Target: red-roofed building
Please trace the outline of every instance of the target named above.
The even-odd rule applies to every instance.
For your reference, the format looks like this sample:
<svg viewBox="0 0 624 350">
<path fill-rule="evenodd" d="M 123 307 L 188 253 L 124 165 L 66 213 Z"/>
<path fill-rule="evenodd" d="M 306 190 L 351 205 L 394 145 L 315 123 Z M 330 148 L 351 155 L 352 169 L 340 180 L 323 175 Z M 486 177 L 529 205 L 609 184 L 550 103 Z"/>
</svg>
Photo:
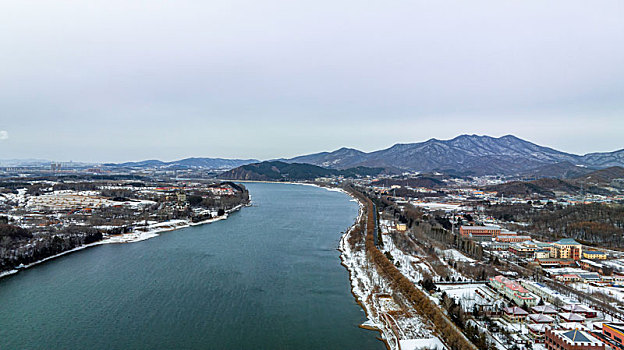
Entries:
<svg viewBox="0 0 624 350">
<path fill-rule="evenodd" d="M 547 305 L 538 305 L 536 306 L 531 307 L 531 311 L 532 313 L 549 315 L 550 316 L 559 314 L 556 310 L 556 309 L 551 306 Z"/>
<path fill-rule="evenodd" d="M 529 333 L 536 343 L 544 343 L 545 331 L 548 326 L 549 325 L 543 324 L 529 324 L 528 327 Z"/>
<path fill-rule="evenodd" d="M 461 236 L 465 238 L 469 238 L 479 240 L 491 240 L 491 238 L 496 236 L 501 233 L 501 228 L 490 226 L 460 226 L 459 232 Z"/>
<path fill-rule="evenodd" d="M 519 283 L 511 280 L 501 275 L 494 277 L 489 279 L 490 285 L 500 293 L 516 303 L 518 305 L 529 307 L 536 306 L 538 299 L 533 295 Z"/>
<path fill-rule="evenodd" d="M 508 307 L 503 309 L 503 318 L 507 319 L 510 322 L 523 322 L 526 318 L 528 314 L 525 310 L 519 307 L 515 306 L 513 307 Z"/>
<path fill-rule="evenodd" d="M 560 315 L 559 313 L 560 320 L 561 322 L 570 323 L 582 323 L 585 321 L 585 317 L 583 315 L 574 313 L 561 313 Z"/>
<path fill-rule="evenodd" d="M 534 324 L 550 324 L 554 323 L 555 319 L 553 317 L 543 314 L 530 314 L 528 317 L 528 322 Z"/>
<path fill-rule="evenodd" d="M 602 334 L 607 338 L 614 342 L 618 349 L 624 349 L 624 324 L 620 323 L 603 323 Z"/>
<path fill-rule="evenodd" d="M 562 310 L 566 312 L 571 313 L 581 314 L 586 318 L 593 318 L 597 317 L 597 311 L 590 308 L 586 306 L 579 304 L 567 304 L 562 307 Z"/>
</svg>

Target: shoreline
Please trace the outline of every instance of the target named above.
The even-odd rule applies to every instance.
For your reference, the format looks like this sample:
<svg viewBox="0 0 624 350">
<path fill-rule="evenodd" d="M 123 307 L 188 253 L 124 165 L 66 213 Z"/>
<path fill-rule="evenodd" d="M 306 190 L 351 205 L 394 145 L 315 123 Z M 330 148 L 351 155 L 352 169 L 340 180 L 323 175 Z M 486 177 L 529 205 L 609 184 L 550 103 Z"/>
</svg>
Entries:
<svg viewBox="0 0 624 350">
<path fill-rule="evenodd" d="M 241 182 L 272 183 L 311 186 L 324 189 L 333 192 L 341 192 L 350 197 L 352 201 L 358 203 L 358 214 L 355 221 L 340 238 L 337 250 L 340 252 L 340 264 L 347 270 L 351 287 L 350 291 L 356 302 L 365 313 L 366 321 L 357 327 L 364 329 L 379 332 L 378 340 L 382 341 L 388 350 L 393 350 L 399 348 L 388 339 L 395 339 L 393 331 L 382 321 L 373 316 L 379 312 L 376 308 L 374 302 L 369 302 L 365 298 L 369 291 L 361 287 L 369 284 L 364 280 L 366 276 L 358 263 L 357 259 L 347 241 L 355 226 L 363 220 L 364 210 L 364 204 L 347 191 L 340 187 L 329 185 L 325 186 L 315 183 L 293 182 L 257 181 L 243 181 Z M 227 210 L 224 215 L 194 223 L 188 220 L 174 220 L 150 224 L 147 231 L 134 231 L 130 233 L 109 236 L 99 241 L 77 247 L 11 270 L 0 272 L 0 279 L 16 274 L 21 271 L 65 255 L 100 245 L 134 243 L 157 237 L 162 233 L 208 224 L 227 219 L 230 214 L 253 204 L 250 196 L 250 201 Z"/>
<path fill-rule="evenodd" d="M 0 279 L 9 276 L 17 274 L 21 271 L 59 257 L 92 247 L 108 244 L 120 244 L 133 243 L 147 240 L 159 236 L 160 233 L 173 231 L 185 228 L 207 224 L 227 219 L 229 215 L 247 206 L 251 206 L 251 199 L 248 203 L 239 205 L 225 211 L 224 215 L 194 223 L 187 220 L 174 220 L 162 222 L 151 225 L 153 228 L 146 231 L 134 231 L 130 233 L 109 236 L 99 241 L 76 247 L 31 263 L 27 265 L 22 265 L 11 270 L 0 272 Z"/>
<path fill-rule="evenodd" d="M 359 204 L 358 215 L 354 223 L 340 238 L 338 250 L 341 253 L 340 256 L 341 265 L 347 270 L 351 287 L 351 293 L 355 299 L 356 303 L 362 308 L 366 316 L 367 320 L 357 327 L 368 330 L 379 332 L 380 336 L 378 339 L 384 343 L 385 347 L 389 350 L 395 349 L 388 339 L 388 335 L 393 335 L 392 330 L 387 328 L 385 323 L 375 320 L 373 315 L 378 313 L 374 306 L 374 303 L 367 303 L 365 296 L 368 293 L 360 287 L 367 284 L 364 280 L 365 275 L 358 268 L 357 259 L 351 249 L 347 240 L 357 224 L 363 220 L 364 210 L 364 204 L 348 192 L 341 188 L 334 187 L 328 190 L 344 192 L 346 194 Z"/>
<path fill-rule="evenodd" d="M 93 247 L 106 244 L 120 244 L 133 243 L 147 240 L 158 236 L 162 233 L 211 223 L 227 219 L 229 215 L 245 207 L 252 205 L 251 194 L 248 203 L 238 205 L 230 209 L 226 210 L 224 215 L 194 223 L 188 220 L 184 220 L 180 219 L 161 222 L 151 225 L 153 228 L 146 231 L 135 231 L 124 234 L 107 236 L 99 241 L 76 247 L 31 263 L 27 265 L 22 265 L 10 270 L 0 272 L 0 279 L 19 273 L 21 271 L 53 259 L 82 250 Z M 238 181 L 241 182 L 266 183 L 277 183 L 299 185 L 308 185 L 335 191 L 337 190 L 349 195 L 346 191 L 338 188 L 334 189 L 329 188 L 310 183 L 263 181 Z M 226 181 L 235 181 L 233 180 L 223 180 Z"/>
<path fill-rule="evenodd" d="M 360 328 L 371 331 L 378 332 L 380 336 L 376 338 L 383 342 L 384 346 L 389 350 L 393 350 L 385 335 L 386 329 L 380 324 L 374 320 L 373 320 L 371 315 L 374 310 L 371 305 L 365 303 L 355 289 L 356 285 L 359 281 L 359 276 L 353 265 L 347 264 L 347 258 L 345 254 L 346 249 L 342 246 L 347 234 L 345 232 L 340 241 L 340 245 L 338 249 L 341 253 L 340 258 L 342 266 L 347 270 L 351 287 L 350 291 L 356 302 L 363 310 L 367 320 L 358 326 Z"/>
<path fill-rule="evenodd" d="M 365 276 L 362 271 L 358 271 L 356 259 L 352 256 L 352 252 L 347 239 L 357 224 L 363 220 L 364 210 L 364 204 L 354 196 L 343 188 L 331 185 L 323 186 L 317 183 L 297 182 L 256 181 L 243 181 L 246 182 L 269 183 L 290 184 L 308 186 L 320 188 L 333 192 L 340 192 L 350 197 L 352 201 L 357 203 L 359 207 L 357 216 L 355 221 L 345 232 L 340 238 L 337 250 L 340 252 L 340 264 L 348 271 L 350 286 L 350 291 L 356 302 L 360 306 L 364 312 L 367 320 L 357 327 L 367 330 L 378 332 L 380 336 L 376 338 L 385 344 L 386 349 L 391 350 L 399 349 L 399 345 L 392 344 L 388 339 L 388 335 L 398 343 L 400 340 L 395 338 L 393 330 L 387 327 L 385 323 L 379 320 L 375 320 L 372 315 L 378 313 L 375 307 L 374 303 L 367 302 L 364 297 L 367 291 L 358 289 L 358 284 L 366 284 L 363 279 Z"/>
</svg>

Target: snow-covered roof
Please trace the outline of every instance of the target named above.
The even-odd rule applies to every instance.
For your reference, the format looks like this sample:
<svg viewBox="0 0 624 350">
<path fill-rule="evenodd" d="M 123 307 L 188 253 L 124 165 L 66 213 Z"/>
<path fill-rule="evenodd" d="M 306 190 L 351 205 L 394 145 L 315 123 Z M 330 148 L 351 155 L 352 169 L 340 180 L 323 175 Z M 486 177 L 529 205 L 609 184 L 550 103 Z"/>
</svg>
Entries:
<svg viewBox="0 0 624 350">
<path fill-rule="evenodd" d="M 503 309 L 504 313 L 508 314 L 512 314 L 516 316 L 524 316 L 528 315 L 528 312 L 521 308 L 516 306 L 512 307 L 508 307 Z"/>
<path fill-rule="evenodd" d="M 585 321 L 585 317 L 582 315 L 574 313 L 562 313 L 561 312 L 560 317 L 567 321 L 577 322 L 581 322 Z"/>
<path fill-rule="evenodd" d="M 530 320 L 537 323 L 550 323 L 554 322 L 554 319 L 551 317 L 547 315 L 543 314 L 530 314 L 529 317 Z"/>
<path fill-rule="evenodd" d="M 530 309 L 535 313 L 542 314 L 557 314 L 557 311 L 552 306 L 548 305 L 536 305 L 538 306 L 534 306 Z"/>
</svg>

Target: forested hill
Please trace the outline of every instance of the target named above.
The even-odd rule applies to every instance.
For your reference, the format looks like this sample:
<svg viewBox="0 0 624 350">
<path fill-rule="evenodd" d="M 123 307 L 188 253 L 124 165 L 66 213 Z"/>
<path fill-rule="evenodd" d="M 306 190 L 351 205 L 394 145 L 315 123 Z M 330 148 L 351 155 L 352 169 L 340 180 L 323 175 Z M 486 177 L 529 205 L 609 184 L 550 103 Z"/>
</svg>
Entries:
<svg viewBox="0 0 624 350">
<path fill-rule="evenodd" d="M 602 194 L 604 195 L 609 194 L 609 190 L 605 189 L 613 180 L 617 179 L 624 178 L 624 168 L 620 167 L 612 167 L 595 171 L 571 179 L 566 179 L 544 178 L 531 181 L 513 181 L 501 184 L 485 187 L 484 189 L 490 191 L 496 191 L 499 195 L 510 196 L 529 196 L 555 198 L 555 192 L 560 192 L 574 195 L 584 193 Z"/>
<path fill-rule="evenodd" d="M 624 206 L 598 203 L 591 203 L 564 207 L 555 204 L 548 205 L 544 208 L 535 207 L 530 204 L 506 204 L 489 206 L 484 209 L 487 214 L 499 220 L 529 223 L 529 227 L 520 228 L 544 237 L 542 239 L 553 241 L 562 238 L 573 238 L 585 244 L 597 244 L 620 248 L 624 245 Z"/>
<path fill-rule="evenodd" d="M 513 181 L 501 184 L 485 187 L 484 189 L 488 191 L 496 191 L 499 195 L 503 195 L 507 197 L 520 197 L 529 196 L 553 198 L 555 197 L 555 192 L 562 192 L 570 194 L 580 194 L 581 188 L 563 180 L 547 178 L 530 181 Z"/>
<path fill-rule="evenodd" d="M 284 181 L 313 180 L 320 177 L 341 176 L 347 177 L 372 176 L 378 175 L 385 170 L 381 168 L 376 168 L 358 167 L 341 170 L 324 168 L 315 165 L 299 163 L 288 163 L 280 161 L 267 161 L 265 162 L 256 163 L 241 166 L 223 173 L 217 176 L 222 179 L 239 180 L 268 181 Z"/>
<path fill-rule="evenodd" d="M 578 183 L 595 184 L 609 184 L 614 180 L 624 178 L 624 168 L 617 166 L 615 167 L 611 167 L 599 170 L 577 177 L 572 180 Z"/>
</svg>

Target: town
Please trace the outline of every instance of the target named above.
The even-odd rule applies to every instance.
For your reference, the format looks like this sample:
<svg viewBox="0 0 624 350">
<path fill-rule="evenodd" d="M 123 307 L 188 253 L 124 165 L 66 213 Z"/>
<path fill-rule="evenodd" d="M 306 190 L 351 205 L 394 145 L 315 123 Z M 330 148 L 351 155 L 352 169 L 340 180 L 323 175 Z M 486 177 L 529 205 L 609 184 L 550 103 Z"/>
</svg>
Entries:
<svg viewBox="0 0 624 350">
<path fill-rule="evenodd" d="M 620 171 L 608 176 L 589 175 L 595 182 L 566 182 L 567 188 L 555 179 L 522 179 L 499 176 L 455 176 L 438 173 L 425 174 L 417 173 L 317 177 L 296 181 L 341 190 L 358 200 L 361 208 L 359 220 L 343 237 L 340 244 L 342 262 L 350 273 L 353 293 L 365 310 L 369 320 L 362 327 L 379 331 L 390 349 L 624 349 L 624 200 Z M 250 195 L 244 186 L 224 177 L 225 169 L 119 167 L 52 164 L 48 167 L 2 168 L 0 215 L 3 231 L 0 266 L 5 273 L 21 269 L 51 256 L 92 244 L 131 242 L 148 238 L 160 232 L 218 219 L 250 202 Z"/>
<path fill-rule="evenodd" d="M 9 173 L 0 179 L 0 275 L 16 273 L 20 269 L 61 254 L 96 244 L 134 242 L 153 237 L 161 232 L 227 218 L 228 214 L 249 203 L 249 193 L 243 185 L 215 180 L 181 180 L 169 177 L 150 177 L 133 174 L 102 176 L 90 171 L 58 171 L 57 165 L 53 164 L 51 169 L 29 169 L 29 173 L 18 176 Z"/>
<path fill-rule="evenodd" d="M 622 192 L 612 187 L 622 179 L 607 183 L 608 193 L 550 193 L 546 196 L 533 192 L 505 196 L 493 189 L 505 189 L 500 178 L 455 179 L 437 174 L 419 174 L 351 180 L 317 179 L 322 181 L 340 183 L 372 203 L 370 207 L 363 204 L 364 212 L 374 208 L 374 248 L 366 247 L 353 231 L 348 238 L 350 247 L 346 247 L 349 261 L 360 261 L 353 265 L 352 273 L 363 265 L 370 269 L 371 259 L 365 249 L 379 250 L 388 261 L 451 320 L 458 331 L 472 344 L 448 343 L 453 337 L 430 320 L 435 319 L 421 309 L 411 296 L 415 292 L 403 286 L 383 263 L 377 266 L 376 273 L 360 272 L 354 285 L 361 302 L 369 306 L 375 327 L 381 330 L 391 347 L 399 349 L 443 348 L 440 336 L 450 348 L 511 349 L 624 349 L 624 252 L 622 248 L 624 217 Z M 361 220 L 360 225 L 366 226 L 366 220 Z"/>
</svg>

